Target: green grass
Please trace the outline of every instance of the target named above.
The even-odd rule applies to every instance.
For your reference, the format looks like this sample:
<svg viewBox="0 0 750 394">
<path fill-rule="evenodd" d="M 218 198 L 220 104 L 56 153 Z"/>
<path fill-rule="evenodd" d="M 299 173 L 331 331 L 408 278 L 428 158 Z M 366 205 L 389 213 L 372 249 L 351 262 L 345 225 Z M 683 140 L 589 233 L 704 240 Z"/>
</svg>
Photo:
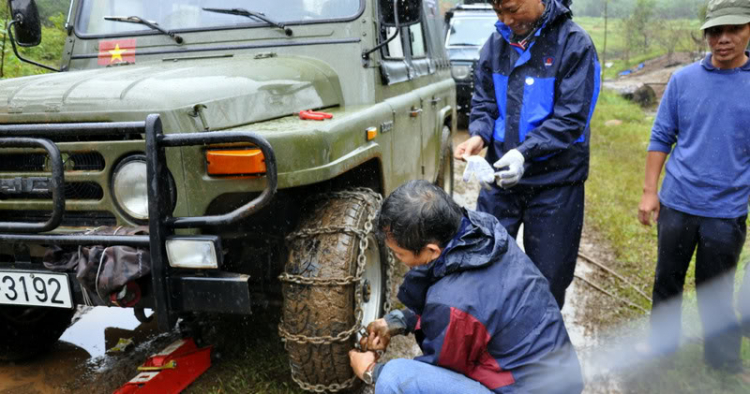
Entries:
<svg viewBox="0 0 750 394">
<path fill-rule="evenodd" d="M 646 284 L 653 275 L 656 257 L 656 227 L 644 227 L 637 220 L 637 206 L 640 201 L 644 174 L 646 150 L 649 139 L 652 119 L 646 116 L 640 107 L 627 101 L 616 94 L 605 90 L 600 97 L 592 123 L 591 156 L 590 176 L 586 186 L 587 192 L 586 225 L 600 234 L 613 249 L 621 270 L 629 276 L 638 279 L 638 283 Z M 651 306 L 632 294 L 623 294 L 647 309 Z M 608 121 L 622 121 L 620 125 L 606 125 Z M 645 287 L 644 291 L 650 294 L 650 289 Z"/>
<path fill-rule="evenodd" d="M 590 177 L 586 185 L 586 226 L 604 240 L 614 251 L 616 263 L 612 268 L 631 279 L 647 293 L 651 293 L 656 260 L 657 242 L 655 227 L 644 227 L 637 221 L 637 208 L 642 192 L 646 152 L 653 118 L 647 115 L 638 105 L 628 102 L 612 92 L 603 91 L 592 124 Z M 686 346 L 674 356 L 674 367 L 666 367 L 658 362 L 649 363 L 627 377 L 626 388 L 639 393 L 750 393 L 750 387 L 736 377 L 708 369 L 702 361 L 703 344 L 693 343 Z M 683 308 L 685 319 L 695 323 L 683 325 L 683 329 L 692 336 L 701 336 L 694 287 L 694 265 L 688 272 Z M 623 318 L 636 318 L 640 312 L 629 308 L 624 314 L 620 311 L 602 311 L 604 321 L 614 325 L 622 322 Z M 617 294 L 650 309 L 649 304 L 630 289 L 609 288 Z M 746 338 L 743 343 L 742 356 L 746 367 L 750 369 L 750 343 Z M 742 266 L 746 265 L 749 255 L 745 252 L 740 260 Z M 743 270 L 739 269 L 735 280 L 739 284 L 743 275 Z M 623 121 L 618 125 L 605 125 L 610 120 Z"/>
</svg>

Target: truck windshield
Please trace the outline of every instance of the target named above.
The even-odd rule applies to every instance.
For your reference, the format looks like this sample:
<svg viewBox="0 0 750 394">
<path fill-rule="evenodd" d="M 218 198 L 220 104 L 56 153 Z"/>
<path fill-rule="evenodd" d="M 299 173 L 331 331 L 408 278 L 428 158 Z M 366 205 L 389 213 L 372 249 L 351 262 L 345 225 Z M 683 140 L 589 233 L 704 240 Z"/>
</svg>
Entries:
<svg viewBox="0 0 750 394">
<path fill-rule="evenodd" d="M 247 26 L 268 26 L 268 23 L 240 16 L 203 11 L 203 8 L 241 8 L 262 14 L 268 19 L 282 23 L 344 19 L 356 16 L 360 8 L 360 0 L 283 0 L 277 1 L 224 0 L 84 0 L 77 19 L 77 32 L 87 35 L 118 35 L 132 32 L 151 31 L 149 27 L 141 24 L 119 23 L 103 19 L 109 16 L 137 16 L 150 22 L 155 22 L 164 30 L 205 29 Z"/>
<path fill-rule="evenodd" d="M 450 30 L 448 35 L 447 46 L 482 46 L 485 42 L 495 30 L 495 24 L 498 19 L 493 15 L 490 17 L 481 17 L 459 18 L 454 17 L 451 21 Z"/>
</svg>

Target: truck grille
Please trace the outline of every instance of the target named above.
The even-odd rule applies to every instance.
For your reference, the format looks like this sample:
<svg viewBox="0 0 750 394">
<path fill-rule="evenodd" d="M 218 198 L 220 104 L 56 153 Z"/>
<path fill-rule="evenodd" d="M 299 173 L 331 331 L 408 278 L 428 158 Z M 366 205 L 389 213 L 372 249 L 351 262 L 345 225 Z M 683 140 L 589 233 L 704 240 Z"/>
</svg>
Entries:
<svg viewBox="0 0 750 394">
<path fill-rule="evenodd" d="M 61 226 L 76 227 L 113 226 L 117 224 L 116 217 L 109 212 L 95 211 L 65 211 Z M 50 212 L 46 211 L 0 211 L 0 221 L 5 222 L 46 222 L 50 217 Z"/>
<path fill-rule="evenodd" d="M 66 200 L 101 200 L 104 196 L 104 192 L 102 188 L 99 184 L 92 182 L 76 182 L 74 183 L 66 182 L 64 186 L 64 195 Z M 28 193 L 6 194 L 0 193 L 0 200 L 52 200 L 52 193 Z"/>
<path fill-rule="evenodd" d="M 48 170 L 47 161 L 47 155 L 43 153 L 30 153 L 26 154 L 0 154 L 0 171 L 11 172 L 41 172 Z M 104 169 L 105 165 L 105 160 L 103 156 L 96 152 L 85 152 L 81 153 L 63 154 L 64 168 L 69 171 L 100 171 Z"/>
</svg>

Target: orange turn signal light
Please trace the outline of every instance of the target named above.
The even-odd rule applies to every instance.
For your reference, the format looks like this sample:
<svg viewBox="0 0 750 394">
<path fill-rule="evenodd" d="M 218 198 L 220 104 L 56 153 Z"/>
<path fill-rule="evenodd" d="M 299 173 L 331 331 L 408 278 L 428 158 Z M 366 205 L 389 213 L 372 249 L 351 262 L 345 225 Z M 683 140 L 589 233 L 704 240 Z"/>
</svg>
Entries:
<svg viewBox="0 0 750 394">
<path fill-rule="evenodd" d="M 377 128 L 375 127 L 370 127 L 366 129 L 366 139 L 367 141 L 371 141 L 375 139 L 377 136 Z"/>
<path fill-rule="evenodd" d="M 264 155 L 260 149 L 247 149 L 243 150 L 210 150 L 206 152 L 206 156 L 208 171 L 208 175 L 238 175 L 261 174 L 266 172 L 266 167 Z"/>
</svg>

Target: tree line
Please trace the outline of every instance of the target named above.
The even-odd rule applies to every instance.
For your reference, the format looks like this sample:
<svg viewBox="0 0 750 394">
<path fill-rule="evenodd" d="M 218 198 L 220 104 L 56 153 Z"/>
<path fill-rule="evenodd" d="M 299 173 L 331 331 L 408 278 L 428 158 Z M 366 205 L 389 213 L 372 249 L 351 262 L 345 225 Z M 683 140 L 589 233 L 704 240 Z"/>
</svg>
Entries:
<svg viewBox="0 0 750 394">
<path fill-rule="evenodd" d="M 698 18 L 702 8 L 706 6 L 707 0 L 600 0 L 573 0 L 572 9 L 577 16 L 603 17 L 605 12 L 605 3 L 608 2 L 607 7 L 607 13 L 609 17 L 616 18 L 628 18 L 639 8 L 648 7 L 653 14 L 658 15 L 660 19 L 691 19 Z"/>
</svg>

